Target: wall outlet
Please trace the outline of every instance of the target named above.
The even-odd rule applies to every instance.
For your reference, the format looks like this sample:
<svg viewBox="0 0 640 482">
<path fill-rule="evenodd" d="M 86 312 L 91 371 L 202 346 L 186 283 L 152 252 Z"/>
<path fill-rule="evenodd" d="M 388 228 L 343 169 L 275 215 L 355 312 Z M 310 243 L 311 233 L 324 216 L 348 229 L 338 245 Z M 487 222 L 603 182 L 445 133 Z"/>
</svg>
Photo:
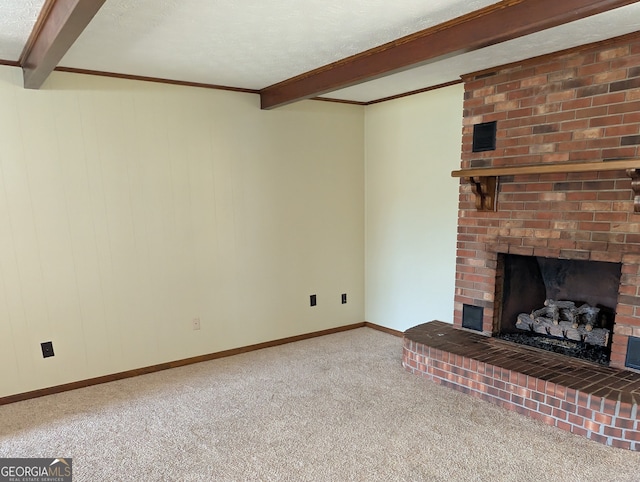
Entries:
<svg viewBox="0 0 640 482">
<path fill-rule="evenodd" d="M 201 328 L 201 322 L 199 317 L 195 317 L 197 318 L 193 318 L 192 323 L 192 329 L 195 330 L 200 330 Z"/>
<path fill-rule="evenodd" d="M 341 296 L 341 302 L 342 304 L 346 304 L 347 302 L 347 294 L 345 293 L 344 292 Z"/>
<path fill-rule="evenodd" d="M 46 358 L 55 356 L 52 343 L 50 340 L 49 342 L 45 342 L 41 343 L 41 346 L 43 358 Z"/>
<path fill-rule="evenodd" d="M 316 295 L 314 294 L 312 295 L 310 295 L 310 306 L 316 306 L 317 302 Z"/>
</svg>

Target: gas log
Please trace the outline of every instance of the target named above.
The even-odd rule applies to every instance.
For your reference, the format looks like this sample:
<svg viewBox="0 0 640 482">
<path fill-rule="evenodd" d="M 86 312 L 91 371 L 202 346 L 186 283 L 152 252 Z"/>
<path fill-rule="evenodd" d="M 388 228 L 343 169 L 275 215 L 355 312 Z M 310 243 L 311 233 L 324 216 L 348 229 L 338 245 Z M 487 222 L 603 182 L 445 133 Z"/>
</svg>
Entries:
<svg viewBox="0 0 640 482">
<path fill-rule="evenodd" d="M 585 304 L 577 308 L 574 302 L 548 299 L 544 303 L 544 307 L 534 311 L 530 314 L 522 313 L 517 316 L 516 328 L 526 331 L 606 347 L 609 341 L 610 330 L 599 326 L 598 315 L 601 309 Z"/>
</svg>

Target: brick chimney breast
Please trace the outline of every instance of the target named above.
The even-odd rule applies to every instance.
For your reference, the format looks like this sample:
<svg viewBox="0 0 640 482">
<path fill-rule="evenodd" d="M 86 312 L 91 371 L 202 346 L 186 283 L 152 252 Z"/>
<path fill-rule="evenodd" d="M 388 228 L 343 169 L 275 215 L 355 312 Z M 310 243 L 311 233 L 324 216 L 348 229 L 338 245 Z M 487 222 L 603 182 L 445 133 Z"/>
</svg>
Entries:
<svg viewBox="0 0 640 482">
<path fill-rule="evenodd" d="M 490 74 L 465 77 L 464 115 L 461 169 L 573 162 L 640 159 L 640 34 L 633 34 L 602 43 L 545 56 L 502 68 Z M 464 304 L 483 308 L 482 332 L 492 335 L 499 310 L 495 295 L 500 282 L 496 267 L 499 253 L 562 259 L 602 261 L 622 263 L 622 275 L 619 288 L 611 355 L 611 366 L 624 368 L 629 337 L 640 337 L 640 215 L 634 213 L 634 192 L 631 188 L 632 181 L 624 170 L 515 175 L 499 177 L 497 211 L 477 211 L 471 185 L 463 181 L 460 185 L 454 324 L 461 327 Z M 496 141 L 494 150 L 473 152 L 473 125 L 496 122 Z"/>
</svg>

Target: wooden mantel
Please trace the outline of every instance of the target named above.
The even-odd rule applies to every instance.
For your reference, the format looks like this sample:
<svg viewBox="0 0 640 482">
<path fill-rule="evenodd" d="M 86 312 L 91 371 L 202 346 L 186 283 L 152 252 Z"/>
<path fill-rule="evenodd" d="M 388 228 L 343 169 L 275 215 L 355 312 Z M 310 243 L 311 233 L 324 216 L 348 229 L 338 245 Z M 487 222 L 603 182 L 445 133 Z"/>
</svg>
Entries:
<svg viewBox="0 0 640 482">
<path fill-rule="evenodd" d="M 471 168 L 452 171 L 452 177 L 466 179 L 472 186 L 473 191 L 476 196 L 476 209 L 482 211 L 496 211 L 498 180 L 499 176 L 534 174 L 585 172 L 620 170 L 626 170 L 627 175 L 632 179 L 632 187 L 634 194 L 634 212 L 640 213 L 640 159 L 629 159 L 625 160 L 578 162 L 494 167 L 488 168 Z"/>
</svg>

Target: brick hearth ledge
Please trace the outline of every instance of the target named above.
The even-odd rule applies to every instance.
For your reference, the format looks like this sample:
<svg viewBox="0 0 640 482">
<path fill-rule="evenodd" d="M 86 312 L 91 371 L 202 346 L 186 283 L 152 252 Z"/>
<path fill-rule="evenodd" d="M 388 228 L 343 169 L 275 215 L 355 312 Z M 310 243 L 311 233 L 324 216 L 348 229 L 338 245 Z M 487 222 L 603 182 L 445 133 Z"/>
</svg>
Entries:
<svg viewBox="0 0 640 482">
<path fill-rule="evenodd" d="M 408 371 L 438 383 L 570 432 L 604 444 L 640 452 L 640 422 L 637 418 L 640 399 L 640 374 L 622 369 L 611 368 L 534 348 L 515 344 L 469 331 L 438 321 L 432 321 L 409 329 L 404 333 L 403 365 Z"/>
</svg>

